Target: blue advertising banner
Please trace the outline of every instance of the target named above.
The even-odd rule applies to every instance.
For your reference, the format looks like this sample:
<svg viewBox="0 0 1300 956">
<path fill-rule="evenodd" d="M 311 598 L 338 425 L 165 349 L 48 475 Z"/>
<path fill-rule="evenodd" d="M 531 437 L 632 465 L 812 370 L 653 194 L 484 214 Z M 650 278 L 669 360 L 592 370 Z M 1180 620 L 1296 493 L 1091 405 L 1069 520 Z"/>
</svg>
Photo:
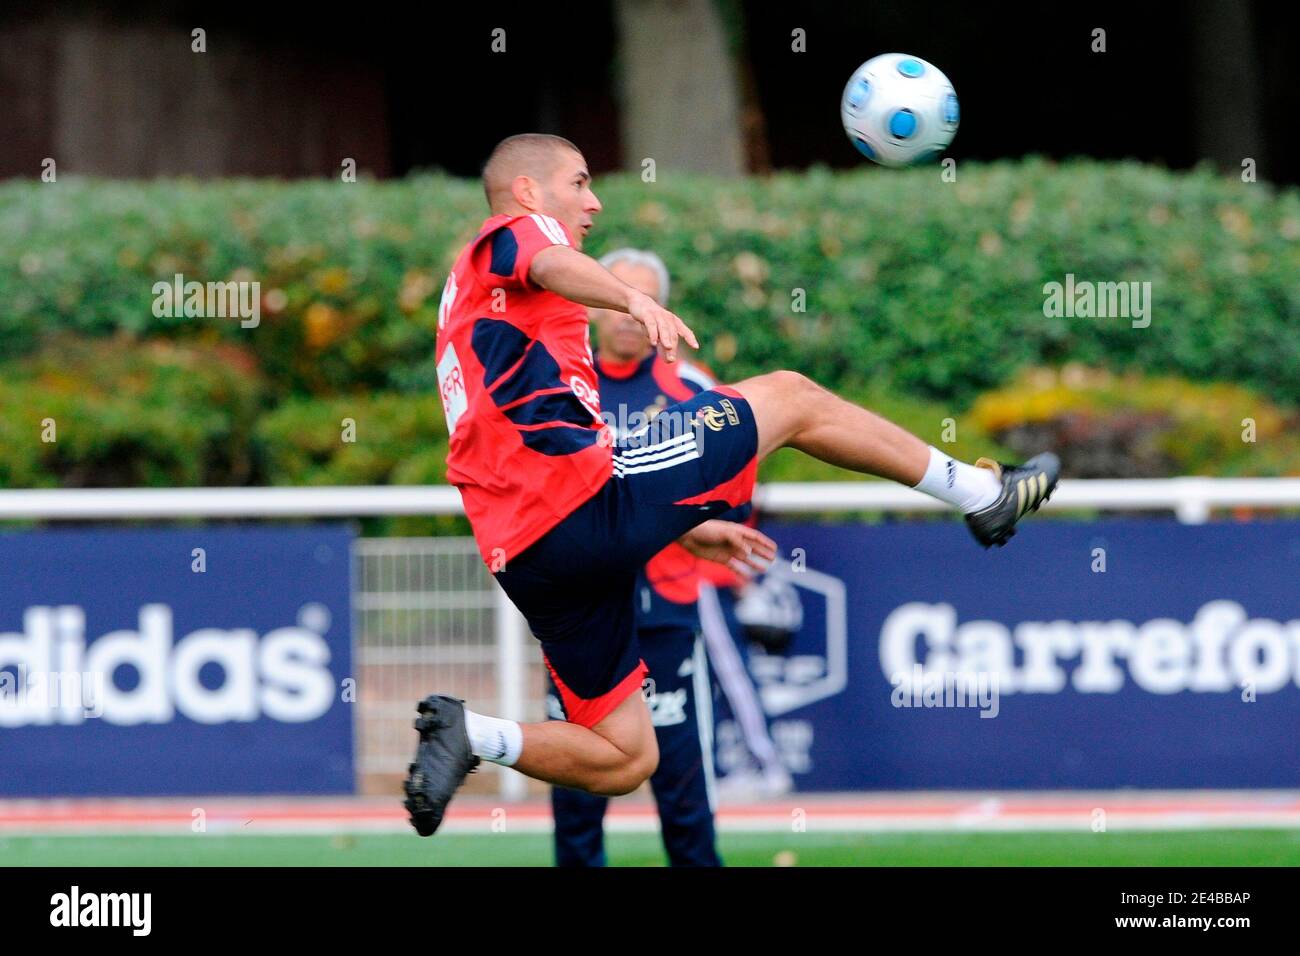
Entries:
<svg viewBox="0 0 1300 956">
<path fill-rule="evenodd" d="M 750 652 L 748 663 L 769 721 L 772 739 L 800 789 L 1300 788 L 1300 523 L 1283 521 L 1186 526 L 1162 519 L 1076 523 L 1043 520 L 1031 523 L 1004 549 L 984 552 L 956 522 L 878 526 L 765 523 L 787 561 L 772 571 L 795 585 L 803 607 L 803 623 L 787 653 Z"/>
<path fill-rule="evenodd" d="M 353 792 L 352 708 L 344 681 L 351 676 L 350 579 L 352 529 L 344 524 L 287 528 L 202 527 L 160 530 L 42 531 L 0 535 L 0 796 L 77 795 L 332 793 Z"/>
</svg>

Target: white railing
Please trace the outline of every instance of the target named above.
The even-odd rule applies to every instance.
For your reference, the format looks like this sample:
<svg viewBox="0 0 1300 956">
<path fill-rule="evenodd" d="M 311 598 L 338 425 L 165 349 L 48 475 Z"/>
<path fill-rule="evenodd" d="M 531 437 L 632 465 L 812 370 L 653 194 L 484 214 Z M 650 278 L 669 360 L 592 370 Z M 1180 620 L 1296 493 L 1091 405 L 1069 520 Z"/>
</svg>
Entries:
<svg viewBox="0 0 1300 956">
<path fill-rule="evenodd" d="M 1122 511 L 1170 509 L 1183 523 L 1204 523 L 1214 508 L 1256 507 L 1263 508 L 1300 507 L 1300 478 L 1232 478 L 1178 477 L 1165 479 L 1065 480 L 1044 508 L 1048 510 L 1087 509 Z M 772 483 L 757 488 L 754 503 L 763 511 L 775 513 L 847 511 L 937 511 L 949 506 L 912 489 L 887 482 Z"/>
<path fill-rule="evenodd" d="M 451 486 L 359 486 L 353 487 L 189 488 L 0 490 L 0 520 L 84 520 L 246 517 L 316 517 L 461 514 L 460 494 Z M 1181 477 L 1164 479 L 1101 480 L 1065 480 L 1046 509 L 1094 509 L 1121 511 L 1169 509 L 1186 523 L 1203 523 L 1214 508 L 1247 507 L 1300 507 L 1300 478 L 1225 478 Z M 754 503 L 767 513 L 799 513 L 843 511 L 935 511 L 947 506 L 914 490 L 887 482 L 770 483 L 756 488 Z"/>
<path fill-rule="evenodd" d="M 455 487 L 441 486 L 269 487 L 247 488 L 168 488 L 0 490 L 0 520 L 27 519 L 50 520 L 213 518 L 226 517 L 315 517 L 462 514 L 461 498 Z"/>
</svg>

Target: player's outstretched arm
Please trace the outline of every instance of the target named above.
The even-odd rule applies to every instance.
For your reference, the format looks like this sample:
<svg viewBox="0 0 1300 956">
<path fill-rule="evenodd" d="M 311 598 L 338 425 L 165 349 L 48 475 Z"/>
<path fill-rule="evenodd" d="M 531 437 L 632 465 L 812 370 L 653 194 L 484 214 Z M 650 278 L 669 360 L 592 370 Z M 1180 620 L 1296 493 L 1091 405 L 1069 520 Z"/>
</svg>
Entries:
<svg viewBox="0 0 1300 956">
<path fill-rule="evenodd" d="M 590 257 L 567 246 L 553 245 L 539 251 L 534 255 L 529 268 L 529 278 L 536 284 L 567 299 L 585 306 L 626 312 L 645 326 L 651 344 L 660 347 L 667 362 L 675 361 L 679 336 L 694 348 L 699 347 L 693 332 L 673 313 L 659 305 L 650 297 L 623 282 Z"/>
</svg>

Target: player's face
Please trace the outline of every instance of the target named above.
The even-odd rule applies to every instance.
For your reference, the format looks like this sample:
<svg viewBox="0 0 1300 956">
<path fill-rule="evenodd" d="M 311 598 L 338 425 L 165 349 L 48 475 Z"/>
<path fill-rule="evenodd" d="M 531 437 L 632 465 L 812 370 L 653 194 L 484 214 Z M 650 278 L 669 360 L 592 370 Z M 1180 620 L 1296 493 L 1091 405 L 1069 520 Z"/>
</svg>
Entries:
<svg viewBox="0 0 1300 956">
<path fill-rule="evenodd" d="M 601 309 L 589 309 L 589 315 L 596 328 L 597 348 L 603 358 L 619 362 L 624 362 L 642 358 L 652 350 L 644 326 L 626 313 Z M 655 273 L 647 267 L 619 261 L 610 270 L 613 275 L 642 292 L 658 300 L 662 290 L 658 289 L 658 279 Z"/>
<path fill-rule="evenodd" d="M 594 216 L 601 211 L 602 205 L 591 188 L 591 178 L 584 159 L 580 154 L 564 150 L 543 191 L 546 207 L 543 211 L 562 222 L 569 230 L 579 248 L 593 223 Z"/>
</svg>

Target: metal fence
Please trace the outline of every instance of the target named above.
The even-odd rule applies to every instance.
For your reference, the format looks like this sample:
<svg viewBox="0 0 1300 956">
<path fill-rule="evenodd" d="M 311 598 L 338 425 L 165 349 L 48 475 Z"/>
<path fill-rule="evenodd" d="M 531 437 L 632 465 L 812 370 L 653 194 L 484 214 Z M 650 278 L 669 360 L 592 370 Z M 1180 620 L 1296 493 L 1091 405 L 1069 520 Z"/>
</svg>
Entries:
<svg viewBox="0 0 1300 956">
<path fill-rule="evenodd" d="M 472 537 L 358 539 L 353 546 L 353 582 L 354 646 L 358 680 L 357 755 L 363 789 L 389 789 L 390 777 L 405 773 L 416 740 L 412 727 L 415 702 L 433 691 L 461 696 L 474 710 L 521 720 L 538 720 L 544 717 L 542 662 L 538 651 L 527 638 L 526 625 L 487 571 Z M 475 785 L 495 785 L 504 797 L 515 798 L 524 794 L 524 778 L 488 763 Z"/>
</svg>

